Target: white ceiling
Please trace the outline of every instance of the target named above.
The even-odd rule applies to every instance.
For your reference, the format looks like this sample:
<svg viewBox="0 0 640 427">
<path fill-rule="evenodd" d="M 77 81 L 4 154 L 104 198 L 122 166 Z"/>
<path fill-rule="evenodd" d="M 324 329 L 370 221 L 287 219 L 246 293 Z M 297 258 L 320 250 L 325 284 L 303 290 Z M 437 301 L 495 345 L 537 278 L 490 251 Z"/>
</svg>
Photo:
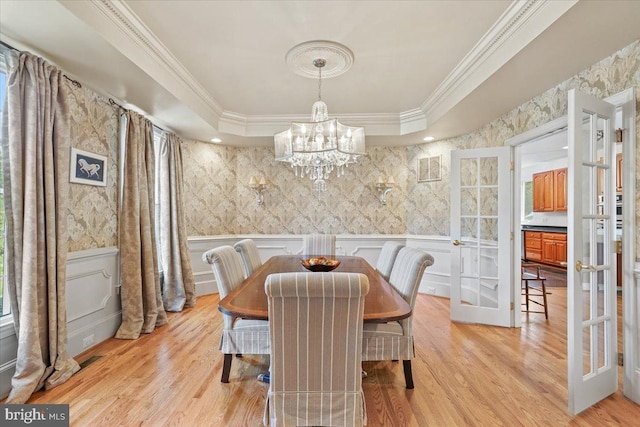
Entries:
<svg viewBox="0 0 640 427">
<path fill-rule="evenodd" d="M 365 126 L 368 145 L 407 145 L 420 143 L 426 134 L 441 139 L 468 133 L 566 79 L 640 37 L 640 2 L 636 1 L 366 1 L 74 1 L 0 1 L 0 37 L 6 43 L 44 56 L 87 86 L 151 117 L 154 122 L 187 138 L 205 141 L 218 135 L 225 144 L 240 146 L 271 146 L 273 134 L 287 128 L 291 119 L 308 119 L 317 94 L 317 82 L 297 75 L 287 68 L 284 57 L 292 46 L 311 40 L 333 40 L 351 48 L 356 59 L 349 72 L 323 81 L 322 94 L 331 114 L 347 124 Z"/>
</svg>

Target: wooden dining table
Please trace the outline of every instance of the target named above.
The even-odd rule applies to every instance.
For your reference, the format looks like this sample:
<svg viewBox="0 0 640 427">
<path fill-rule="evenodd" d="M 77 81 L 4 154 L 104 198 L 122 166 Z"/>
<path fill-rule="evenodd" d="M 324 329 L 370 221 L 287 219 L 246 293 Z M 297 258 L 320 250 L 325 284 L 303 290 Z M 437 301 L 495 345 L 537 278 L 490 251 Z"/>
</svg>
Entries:
<svg viewBox="0 0 640 427">
<path fill-rule="evenodd" d="M 268 304 L 264 286 L 267 276 L 276 273 L 292 272 L 318 274 L 309 272 L 301 265 L 301 257 L 296 255 L 279 255 L 270 258 L 238 287 L 232 291 L 219 302 L 218 309 L 225 314 L 246 319 L 268 320 Z M 333 256 L 332 258 L 340 260 L 340 265 L 332 272 L 339 272 L 360 273 L 366 275 L 369 281 L 369 293 L 365 296 L 364 311 L 364 322 L 386 322 L 408 318 L 411 314 L 411 307 L 397 291 L 363 258 L 354 256 Z"/>
</svg>

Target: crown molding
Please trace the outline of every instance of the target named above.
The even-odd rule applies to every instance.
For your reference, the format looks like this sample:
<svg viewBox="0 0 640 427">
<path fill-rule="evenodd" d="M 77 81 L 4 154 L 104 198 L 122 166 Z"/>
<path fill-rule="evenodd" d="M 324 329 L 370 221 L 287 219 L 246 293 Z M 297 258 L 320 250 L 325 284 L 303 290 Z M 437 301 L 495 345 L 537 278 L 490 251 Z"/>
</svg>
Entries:
<svg viewBox="0 0 640 427">
<path fill-rule="evenodd" d="M 86 1 L 58 0 L 64 7 L 94 29 L 108 42 L 162 86 L 196 112 L 203 118 L 215 127 L 224 109 L 191 74 L 169 50 L 124 2 L 104 0 Z"/>
<path fill-rule="evenodd" d="M 94 29 L 106 40 L 151 77 L 218 131 L 240 136 L 270 136 L 287 128 L 293 120 L 309 121 L 310 117 L 306 115 L 277 115 L 249 116 L 226 110 L 203 87 L 168 49 L 124 2 L 104 0 L 83 1 L 58 0 L 63 6 Z M 518 0 L 511 5 L 491 28 L 420 107 L 398 113 L 358 114 L 337 115 L 341 122 L 364 127 L 367 135 L 404 135 L 424 130 L 448 112 L 573 6 L 579 0 Z"/>
<path fill-rule="evenodd" d="M 485 81 L 494 73 L 578 2 L 578 0 L 555 1 L 547 0 L 520 0 L 513 3 L 509 7 L 498 20 L 436 89 L 420 108 L 424 113 L 429 123 L 434 123 Z"/>
<path fill-rule="evenodd" d="M 373 136 L 402 135 L 426 129 L 426 119 L 422 110 L 417 109 L 398 114 L 390 113 L 356 114 L 342 114 L 331 116 L 338 119 L 341 123 L 354 126 L 361 126 L 365 128 L 365 134 Z M 288 128 L 292 121 L 298 121 L 307 122 L 311 119 L 310 115 L 291 114 L 287 115 L 257 115 L 249 116 L 229 111 L 225 111 L 219 121 L 219 131 L 240 136 L 250 137 L 271 136 Z"/>
</svg>

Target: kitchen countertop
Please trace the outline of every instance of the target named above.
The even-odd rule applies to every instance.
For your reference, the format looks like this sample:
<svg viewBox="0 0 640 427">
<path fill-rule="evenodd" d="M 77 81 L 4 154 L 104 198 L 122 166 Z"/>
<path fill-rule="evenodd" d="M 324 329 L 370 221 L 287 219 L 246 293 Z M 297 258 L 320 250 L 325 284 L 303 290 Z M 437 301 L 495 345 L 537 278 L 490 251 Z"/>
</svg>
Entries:
<svg viewBox="0 0 640 427">
<path fill-rule="evenodd" d="M 551 226 L 528 225 L 521 225 L 521 229 L 527 231 L 535 231 L 548 232 L 567 233 L 567 227 Z"/>
<path fill-rule="evenodd" d="M 567 233 L 567 227 L 551 226 L 527 225 L 522 224 L 520 228 L 524 231 L 531 231 L 550 232 L 563 233 Z M 615 233 L 615 240 L 621 240 L 622 229 L 618 228 Z M 603 230 L 597 230 L 597 235 L 603 235 Z"/>
</svg>

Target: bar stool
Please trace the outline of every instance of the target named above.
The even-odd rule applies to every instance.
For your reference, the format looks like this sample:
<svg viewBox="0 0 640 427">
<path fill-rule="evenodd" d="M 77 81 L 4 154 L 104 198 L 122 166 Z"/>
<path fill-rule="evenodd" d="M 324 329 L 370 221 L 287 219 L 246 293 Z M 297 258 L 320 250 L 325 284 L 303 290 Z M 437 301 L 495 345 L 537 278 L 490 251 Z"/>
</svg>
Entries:
<svg viewBox="0 0 640 427">
<path fill-rule="evenodd" d="M 548 319 L 547 294 L 545 284 L 546 279 L 540 275 L 540 266 L 537 264 L 523 262 L 521 268 L 521 277 L 523 285 L 522 290 L 522 295 L 525 296 L 525 300 L 522 304 L 525 308 L 524 312 L 531 313 L 538 313 L 545 314 L 545 318 Z M 543 307 L 544 311 L 536 311 L 530 309 L 530 303 L 536 304 Z"/>
</svg>

